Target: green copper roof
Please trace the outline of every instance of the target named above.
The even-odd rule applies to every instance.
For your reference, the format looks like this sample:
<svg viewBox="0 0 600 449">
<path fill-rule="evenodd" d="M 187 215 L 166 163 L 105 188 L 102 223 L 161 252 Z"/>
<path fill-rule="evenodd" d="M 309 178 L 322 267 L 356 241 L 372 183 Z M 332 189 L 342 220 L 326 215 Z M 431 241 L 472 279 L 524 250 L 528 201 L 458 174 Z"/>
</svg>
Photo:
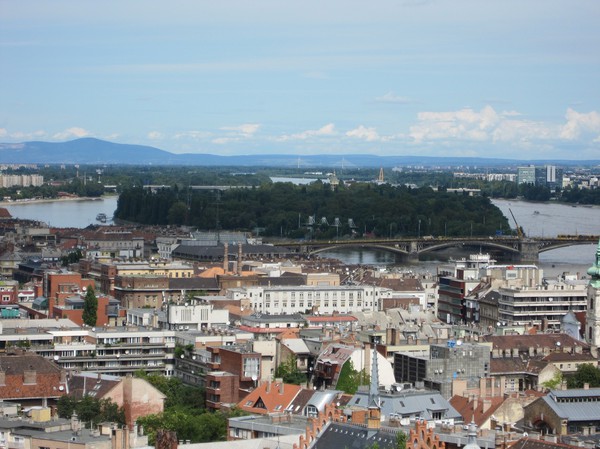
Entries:
<svg viewBox="0 0 600 449">
<path fill-rule="evenodd" d="M 596 288 L 600 288 L 600 241 L 599 241 L 594 265 L 587 270 L 587 274 L 591 276 L 590 286 L 591 285 Z"/>
</svg>

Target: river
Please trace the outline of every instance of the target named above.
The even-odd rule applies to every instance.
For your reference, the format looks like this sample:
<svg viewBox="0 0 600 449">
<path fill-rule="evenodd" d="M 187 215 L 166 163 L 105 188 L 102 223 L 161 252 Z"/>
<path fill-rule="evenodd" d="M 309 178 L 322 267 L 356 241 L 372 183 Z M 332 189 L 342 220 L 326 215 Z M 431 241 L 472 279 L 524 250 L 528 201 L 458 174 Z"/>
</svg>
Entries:
<svg viewBox="0 0 600 449">
<path fill-rule="evenodd" d="M 72 227 L 77 228 L 84 228 L 92 224 L 103 224 L 96 220 L 96 216 L 100 213 L 106 214 L 107 220 L 106 224 L 111 224 L 113 216 L 117 206 L 118 195 L 94 199 L 70 200 L 59 201 L 37 202 L 26 202 L 5 204 L 4 206 L 10 213 L 15 218 L 41 221 L 53 227 L 64 228 Z"/>
<path fill-rule="evenodd" d="M 514 229 L 515 225 L 510 210 L 528 237 L 554 237 L 560 234 L 576 235 L 581 234 L 600 235 L 600 206 L 573 206 L 554 203 L 531 203 L 522 201 L 494 200 L 493 202 L 505 215 Z M 97 213 L 105 213 L 109 219 L 106 224 L 110 224 L 117 204 L 117 196 L 92 200 L 62 201 L 38 203 L 34 202 L 5 205 L 13 217 L 42 221 L 53 227 L 73 227 L 84 228 L 91 224 L 100 224 L 96 219 Z M 548 277 L 567 272 L 584 274 L 594 261 L 597 244 L 574 246 L 541 253 L 539 265 Z M 446 255 L 426 261 L 411 264 L 407 263 L 400 265 L 393 254 L 386 251 L 343 249 L 320 254 L 321 256 L 341 259 L 344 263 L 383 266 L 399 266 L 406 270 L 435 272 L 437 264 L 447 261 Z"/>
</svg>

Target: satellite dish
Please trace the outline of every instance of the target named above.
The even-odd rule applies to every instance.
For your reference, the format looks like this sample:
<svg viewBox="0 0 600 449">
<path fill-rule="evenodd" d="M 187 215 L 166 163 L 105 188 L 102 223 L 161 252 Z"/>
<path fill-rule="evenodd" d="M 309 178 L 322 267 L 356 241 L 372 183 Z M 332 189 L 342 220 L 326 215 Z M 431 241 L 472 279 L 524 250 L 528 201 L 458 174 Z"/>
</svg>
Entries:
<svg viewBox="0 0 600 449">
<path fill-rule="evenodd" d="M 257 375 L 252 375 L 251 377 L 252 381 L 256 381 L 257 379 Z"/>
<path fill-rule="evenodd" d="M 59 388 L 60 391 L 63 391 L 64 390 L 64 386 L 60 385 Z"/>
</svg>

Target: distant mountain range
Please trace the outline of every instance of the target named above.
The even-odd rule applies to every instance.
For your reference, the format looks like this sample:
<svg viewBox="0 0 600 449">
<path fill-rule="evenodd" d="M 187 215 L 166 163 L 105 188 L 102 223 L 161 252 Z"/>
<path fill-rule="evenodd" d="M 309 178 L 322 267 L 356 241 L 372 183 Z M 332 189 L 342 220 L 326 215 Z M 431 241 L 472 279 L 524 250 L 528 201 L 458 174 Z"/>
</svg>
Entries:
<svg viewBox="0 0 600 449">
<path fill-rule="evenodd" d="M 91 165 L 99 164 L 106 165 L 187 165 L 210 166 L 281 167 L 289 166 L 314 167 L 335 167 L 358 168 L 406 166 L 447 167 L 470 166 L 508 166 L 532 164 L 553 164 L 565 166 L 585 166 L 600 165 L 600 160 L 578 161 L 558 160 L 530 161 L 489 158 L 407 156 L 379 156 L 364 154 L 336 154 L 302 155 L 268 154 L 223 156 L 212 154 L 175 154 L 153 147 L 147 146 L 115 143 L 93 138 L 83 138 L 64 142 L 49 142 L 35 141 L 19 143 L 0 143 L 0 163 L 72 164 Z"/>
</svg>

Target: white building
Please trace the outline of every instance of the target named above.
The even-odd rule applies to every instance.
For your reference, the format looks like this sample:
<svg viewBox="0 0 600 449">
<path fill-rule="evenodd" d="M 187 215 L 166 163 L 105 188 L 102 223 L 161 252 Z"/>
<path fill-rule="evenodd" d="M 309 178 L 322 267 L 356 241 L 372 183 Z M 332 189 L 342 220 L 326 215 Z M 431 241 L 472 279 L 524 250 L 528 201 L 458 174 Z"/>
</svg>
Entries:
<svg viewBox="0 0 600 449">
<path fill-rule="evenodd" d="M 231 299 L 248 299 L 251 308 L 258 312 L 269 314 L 285 314 L 304 313 L 308 310 L 315 313 L 328 315 L 334 313 L 349 313 L 366 310 L 379 310 L 380 300 L 384 297 L 391 297 L 393 292 L 389 289 L 373 286 L 362 285 L 356 286 L 316 286 L 259 286 L 231 289 L 227 292 Z"/>
</svg>

